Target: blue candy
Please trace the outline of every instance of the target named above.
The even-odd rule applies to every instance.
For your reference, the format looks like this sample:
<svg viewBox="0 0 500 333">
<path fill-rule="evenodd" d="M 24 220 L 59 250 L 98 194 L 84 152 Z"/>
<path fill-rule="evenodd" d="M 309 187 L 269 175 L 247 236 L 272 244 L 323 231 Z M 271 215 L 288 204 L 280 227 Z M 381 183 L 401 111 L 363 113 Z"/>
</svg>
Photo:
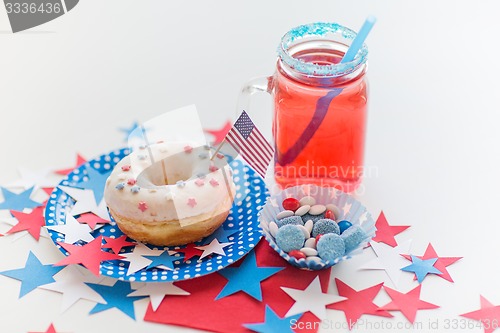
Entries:
<svg viewBox="0 0 500 333">
<path fill-rule="evenodd" d="M 353 224 L 348 221 L 344 220 L 339 222 L 338 221 L 338 225 L 340 229 L 340 234 L 341 234 L 350 227 L 353 226 L 351 225 Z"/>
<path fill-rule="evenodd" d="M 319 257 L 327 261 L 332 261 L 340 257 L 344 256 L 345 252 L 345 247 L 343 239 L 338 235 L 334 233 L 330 233 L 322 236 L 319 240 L 317 244 L 317 249 Z"/>
<path fill-rule="evenodd" d="M 317 215 L 312 215 L 308 213 L 305 214 L 301 216 L 303 222 L 305 223 L 309 220 L 311 220 L 315 223 L 319 220 L 324 218 L 324 213 Z"/>
<path fill-rule="evenodd" d="M 280 228 L 285 225 L 304 225 L 304 223 L 300 217 L 298 216 L 288 216 L 290 217 L 283 218 L 279 220 L 275 221 L 278 226 L 278 228 Z"/>
<path fill-rule="evenodd" d="M 285 225 L 279 228 L 275 238 L 278 246 L 285 252 L 289 252 L 293 250 L 298 250 L 302 248 L 305 241 L 305 237 L 303 232 L 298 226 L 294 225 Z"/>
<path fill-rule="evenodd" d="M 366 238 L 367 237 L 365 232 L 364 231 L 361 227 L 357 225 L 353 225 L 346 230 L 341 234 L 342 239 L 344 240 L 346 253 L 347 253 L 353 250 L 359 246 Z"/>
<path fill-rule="evenodd" d="M 312 231 L 312 237 L 316 237 L 318 235 L 322 234 L 322 235 L 331 233 L 340 234 L 340 229 L 336 222 L 330 219 L 321 219 L 314 223 L 314 225 Z"/>
</svg>

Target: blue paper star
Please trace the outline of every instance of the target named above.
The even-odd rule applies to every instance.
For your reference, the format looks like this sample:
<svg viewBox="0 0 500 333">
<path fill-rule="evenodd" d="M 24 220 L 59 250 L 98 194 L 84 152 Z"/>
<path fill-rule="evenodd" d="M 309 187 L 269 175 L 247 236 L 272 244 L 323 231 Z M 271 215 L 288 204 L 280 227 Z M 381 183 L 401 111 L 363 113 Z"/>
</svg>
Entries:
<svg viewBox="0 0 500 333">
<path fill-rule="evenodd" d="M 292 330 L 292 327 L 298 320 L 302 315 L 302 313 L 292 316 L 281 318 L 266 304 L 265 317 L 265 322 L 261 323 L 247 324 L 243 324 L 243 326 L 253 331 L 261 333 L 294 333 L 294 330 Z"/>
<path fill-rule="evenodd" d="M 140 127 L 139 123 L 135 121 L 131 126 L 130 128 L 119 128 L 119 131 L 123 132 L 125 135 L 124 141 L 127 142 L 129 139 L 130 135 L 132 135 L 136 129 Z"/>
<path fill-rule="evenodd" d="M 437 274 L 439 275 L 443 273 L 433 266 L 436 261 L 439 258 L 435 258 L 426 260 L 421 259 L 411 254 L 412 264 L 401 269 L 401 270 L 415 273 L 416 276 L 419 283 L 422 283 L 423 279 L 425 278 L 427 274 Z"/>
<path fill-rule="evenodd" d="M 19 297 L 20 298 L 32 291 L 38 287 L 50 283 L 55 282 L 54 275 L 65 267 L 55 267 L 51 264 L 43 265 L 35 255 L 30 251 L 29 255 L 24 268 L 0 272 L 3 275 L 21 281 L 21 285 Z"/>
<path fill-rule="evenodd" d="M 200 243 L 203 245 L 209 244 L 213 239 L 217 239 L 220 243 L 229 242 L 228 237 L 238 232 L 238 230 L 227 230 L 222 227 L 219 227 L 215 232 L 203 239 Z"/>
<path fill-rule="evenodd" d="M 174 268 L 174 261 L 178 260 L 181 258 L 172 256 L 167 252 L 169 251 L 164 251 L 161 255 L 157 256 L 148 256 L 144 255 L 143 257 L 153 261 L 148 265 L 147 269 L 160 266 L 162 265 L 167 267 L 173 270 Z"/>
<path fill-rule="evenodd" d="M 116 308 L 135 320 L 135 315 L 133 303 L 137 300 L 147 297 L 147 296 L 126 296 L 133 291 L 129 282 L 118 280 L 113 286 L 109 286 L 91 283 L 85 283 L 89 286 L 103 297 L 107 304 L 97 303 L 89 314 L 97 313 L 112 308 Z"/>
<path fill-rule="evenodd" d="M 251 251 L 246 257 L 239 267 L 230 267 L 220 271 L 218 273 L 228 279 L 228 282 L 216 298 L 216 300 L 220 299 L 240 291 L 242 291 L 246 293 L 259 301 L 262 301 L 261 282 L 262 281 L 276 273 L 284 269 L 284 267 L 257 267 L 255 252 Z"/>
<path fill-rule="evenodd" d="M 84 180 L 82 179 L 79 181 L 77 186 L 83 189 L 93 190 L 97 205 L 103 199 L 105 183 L 110 174 L 112 170 L 109 170 L 102 174 L 98 171 L 90 166 L 86 166 L 87 175 L 89 180 Z"/>
<path fill-rule="evenodd" d="M 22 211 L 26 208 L 31 209 L 37 207 L 42 206 L 42 203 L 37 202 L 30 199 L 30 197 L 33 191 L 33 187 L 30 188 L 18 194 L 12 192 L 6 189 L 7 188 L 0 187 L 4 198 L 4 201 L 0 203 L 0 210 L 5 209 L 13 210 L 18 211 Z"/>
</svg>

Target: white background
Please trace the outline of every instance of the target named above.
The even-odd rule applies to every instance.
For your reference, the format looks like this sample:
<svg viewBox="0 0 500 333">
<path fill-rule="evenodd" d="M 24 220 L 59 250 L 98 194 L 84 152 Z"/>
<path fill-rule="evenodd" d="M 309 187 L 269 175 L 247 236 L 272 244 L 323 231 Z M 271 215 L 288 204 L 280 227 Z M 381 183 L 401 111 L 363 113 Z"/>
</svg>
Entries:
<svg viewBox="0 0 500 333">
<path fill-rule="evenodd" d="M 422 299 L 440 305 L 441 309 L 418 312 L 417 321 L 440 320 L 442 332 L 445 320 L 479 308 L 479 294 L 483 295 L 494 304 L 500 304 L 498 284 L 499 225 L 498 200 L 500 149 L 498 78 L 500 71 L 498 35 L 500 31 L 499 6 L 496 1 L 290 1 L 221 1 L 85 0 L 62 18 L 22 33 L 11 34 L 6 12 L 0 6 L 0 185 L 17 179 L 17 167 L 22 166 L 35 170 L 71 166 L 77 151 L 90 158 L 123 145 L 123 136 L 116 128 L 130 126 L 135 120 L 145 121 L 165 111 L 193 103 L 197 105 L 205 128 L 216 128 L 235 116 L 237 96 L 241 85 L 251 77 L 272 74 L 276 47 L 282 35 L 296 25 L 318 21 L 335 21 L 357 30 L 368 14 L 377 15 L 378 21 L 368 40 L 369 54 L 370 104 L 366 149 L 366 164 L 379 170 L 365 179 L 359 198 L 375 216 L 383 209 L 391 225 L 412 225 L 398 240 L 413 239 L 412 253 L 421 255 L 430 241 L 441 256 L 464 256 L 462 260 L 449 268 L 455 284 L 436 277 L 428 277 L 423 284 Z M 60 332 L 171 332 L 175 328 L 143 322 L 147 300 L 135 302 L 137 321 L 133 321 L 115 309 L 88 317 L 93 302 L 81 301 L 63 314 L 59 313 L 61 295 L 38 289 L 17 301 L 20 282 L 0 276 L 0 331 L 13 333 L 45 330 L 52 320 Z M 43 238 L 38 244 L 28 236 L 13 242 L 8 238 L 0 239 L 0 271 L 22 267 L 30 248 L 45 262 L 53 262 L 61 258 L 49 240 Z M 359 290 L 389 279 L 384 272 L 358 271 L 357 267 L 375 256 L 368 249 L 364 255 L 334 267 L 331 273 Z M 259 127 L 269 134 L 271 114 L 269 97 L 258 96 L 251 113 Z M 416 286 L 411 280 L 411 274 L 404 274 L 400 289 L 405 292 Z M 343 312 L 329 311 L 329 318 L 344 321 Z M 382 306 L 388 299 L 382 292 L 375 301 Z M 394 322 L 406 322 L 399 312 L 394 312 Z M 368 321 L 379 322 L 382 318 L 365 316 Z M 189 329 L 176 328 L 180 333 Z"/>
</svg>

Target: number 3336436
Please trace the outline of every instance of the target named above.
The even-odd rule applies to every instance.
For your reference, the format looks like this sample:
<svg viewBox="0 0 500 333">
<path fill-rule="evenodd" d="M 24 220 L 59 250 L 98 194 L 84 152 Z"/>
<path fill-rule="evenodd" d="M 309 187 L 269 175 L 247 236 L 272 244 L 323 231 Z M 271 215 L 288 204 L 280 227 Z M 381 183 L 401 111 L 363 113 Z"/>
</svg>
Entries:
<svg viewBox="0 0 500 333">
<path fill-rule="evenodd" d="M 8 14 L 14 13 L 15 14 L 26 14 L 45 13 L 50 14 L 54 13 L 59 14 L 62 10 L 60 3 L 29 3 L 25 2 L 21 3 L 17 2 L 12 3 L 8 2 L 5 3 L 6 9 Z"/>
</svg>

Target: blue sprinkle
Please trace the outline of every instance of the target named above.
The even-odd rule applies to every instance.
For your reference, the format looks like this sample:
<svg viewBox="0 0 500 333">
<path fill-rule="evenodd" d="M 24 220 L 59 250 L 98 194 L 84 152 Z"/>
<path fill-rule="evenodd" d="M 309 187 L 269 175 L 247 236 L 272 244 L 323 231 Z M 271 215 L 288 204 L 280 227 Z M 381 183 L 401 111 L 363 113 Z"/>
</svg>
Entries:
<svg viewBox="0 0 500 333">
<path fill-rule="evenodd" d="M 338 235 L 340 234 L 340 229 L 336 222 L 330 219 L 321 219 L 315 222 L 312 231 L 312 237 L 315 237 L 320 234 L 324 235 L 325 234 L 334 233 Z"/>
<path fill-rule="evenodd" d="M 353 250 L 359 246 L 366 238 L 367 237 L 365 232 L 364 231 L 361 227 L 357 225 L 353 225 L 342 233 L 341 237 L 344 240 L 346 253 L 347 253 Z"/>
<path fill-rule="evenodd" d="M 125 183 L 119 183 L 114 187 L 118 190 L 123 190 L 125 186 Z"/>
<path fill-rule="evenodd" d="M 211 148 L 211 146 L 209 145 L 204 145 L 204 149 L 206 150 L 210 150 Z"/>
<path fill-rule="evenodd" d="M 344 220 L 339 222 L 338 221 L 338 225 L 340 228 L 340 234 L 341 234 L 350 227 L 353 226 L 351 225 L 353 224 L 348 221 Z"/>
<path fill-rule="evenodd" d="M 145 160 L 147 157 L 147 155 L 138 155 L 138 159 L 141 160 Z"/>
<path fill-rule="evenodd" d="M 345 253 L 345 245 L 343 239 L 339 235 L 332 233 L 321 236 L 317 244 L 317 248 L 318 254 L 323 260 L 329 261 L 333 261 L 338 258 L 342 257 Z"/>
<path fill-rule="evenodd" d="M 278 229 L 276 236 L 276 242 L 279 247 L 285 252 L 289 252 L 293 250 L 298 250 L 302 248 L 304 244 L 305 240 L 304 234 L 300 228 L 294 225 L 286 225 Z"/>
<path fill-rule="evenodd" d="M 300 217 L 298 216 L 288 216 L 290 217 L 283 218 L 279 220 L 275 221 L 278 226 L 278 228 L 279 228 L 285 225 L 304 225 L 304 223 Z"/>
<path fill-rule="evenodd" d="M 306 213 L 301 217 L 304 223 L 308 221 L 308 220 L 312 220 L 314 224 L 315 223 L 319 220 L 324 218 L 324 213 L 317 215 L 312 215 L 308 213 Z"/>
<path fill-rule="evenodd" d="M 198 173 L 197 176 L 198 178 L 202 179 L 206 178 L 206 174 L 202 173 Z"/>
<path fill-rule="evenodd" d="M 181 180 L 176 182 L 177 187 L 182 188 L 184 188 L 186 184 L 184 181 Z"/>
<path fill-rule="evenodd" d="M 205 159 L 208 158 L 208 154 L 206 153 L 202 153 L 197 156 L 201 159 Z"/>
<path fill-rule="evenodd" d="M 131 187 L 131 192 L 134 193 L 138 193 L 140 191 L 140 187 L 136 185 L 135 185 Z"/>
<path fill-rule="evenodd" d="M 140 144 L 139 149 L 145 149 L 148 147 L 145 145 L 141 145 Z"/>
</svg>

